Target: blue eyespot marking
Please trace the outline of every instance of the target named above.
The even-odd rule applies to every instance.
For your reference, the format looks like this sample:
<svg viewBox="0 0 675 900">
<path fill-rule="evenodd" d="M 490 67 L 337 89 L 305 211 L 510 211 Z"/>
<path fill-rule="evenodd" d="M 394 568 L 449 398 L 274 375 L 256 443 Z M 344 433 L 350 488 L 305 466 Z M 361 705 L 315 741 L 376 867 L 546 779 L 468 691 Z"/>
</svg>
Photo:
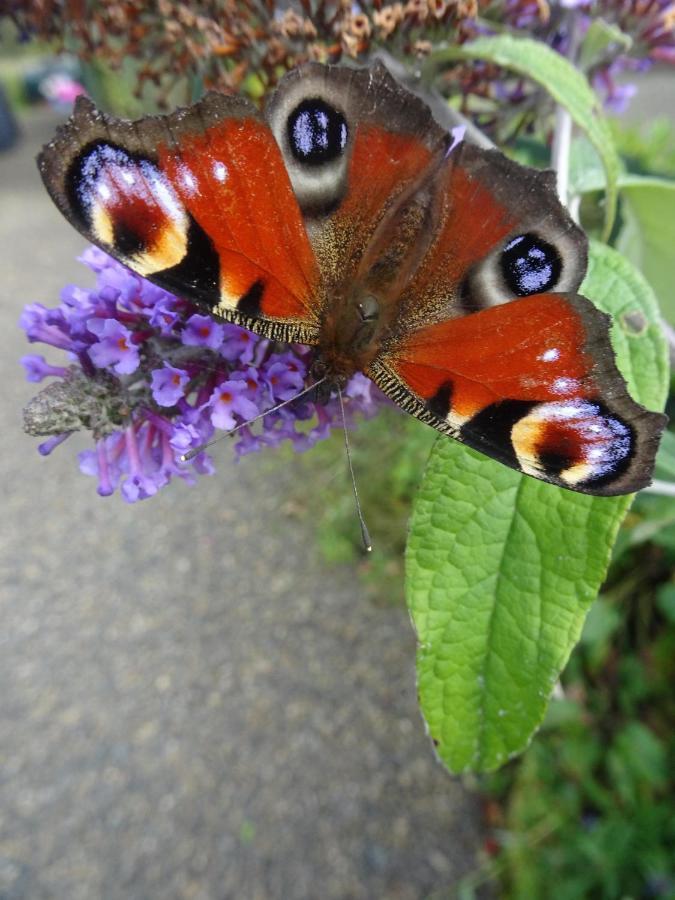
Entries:
<svg viewBox="0 0 675 900">
<path fill-rule="evenodd" d="M 552 290 L 559 280 L 562 268 L 560 255 L 554 246 L 533 234 L 524 234 L 514 238 L 505 246 L 500 259 L 502 273 L 508 287 L 518 296 L 525 296 Z"/>
<path fill-rule="evenodd" d="M 303 100 L 290 115 L 287 123 L 288 139 L 292 153 L 299 162 L 311 165 L 318 165 L 335 160 L 344 152 L 347 144 L 348 130 L 346 121 L 342 113 L 335 109 L 319 98 Z"/>
</svg>

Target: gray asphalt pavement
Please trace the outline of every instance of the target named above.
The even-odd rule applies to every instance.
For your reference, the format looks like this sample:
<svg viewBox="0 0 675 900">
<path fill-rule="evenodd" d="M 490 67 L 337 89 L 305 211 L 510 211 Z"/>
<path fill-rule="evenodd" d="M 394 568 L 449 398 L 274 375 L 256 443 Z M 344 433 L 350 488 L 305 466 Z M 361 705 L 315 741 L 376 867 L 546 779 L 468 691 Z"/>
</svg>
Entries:
<svg viewBox="0 0 675 900">
<path fill-rule="evenodd" d="M 51 205 L 39 182 L 32 156 L 54 128 L 54 117 L 44 113 L 32 116 L 20 147 L 0 157 L 0 374 L 2 378 L 0 484 L 0 900 L 209 900 L 275 898 L 424 898 L 432 891 L 449 897 L 461 874 L 472 868 L 481 839 L 478 803 L 436 764 L 416 707 L 413 634 L 405 611 L 370 606 L 351 568 L 326 568 L 312 548 L 312 522 L 288 515 L 289 481 L 300 472 L 292 466 L 274 473 L 266 461 L 250 457 L 237 467 L 229 462 L 227 446 L 219 453 L 219 474 L 190 489 L 180 484 L 135 507 L 96 495 L 94 481 L 79 474 L 74 453 L 87 439 L 74 438 L 45 460 L 37 456 L 35 440 L 22 435 L 20 409 L 35 390 L 25 382 L 17 358 L 29 350 L 16 323 L 25 301 L 53 304 L 66 281 L 88 283 L 88 272 L 74 260 L 84 244 Z"/>
</svg>

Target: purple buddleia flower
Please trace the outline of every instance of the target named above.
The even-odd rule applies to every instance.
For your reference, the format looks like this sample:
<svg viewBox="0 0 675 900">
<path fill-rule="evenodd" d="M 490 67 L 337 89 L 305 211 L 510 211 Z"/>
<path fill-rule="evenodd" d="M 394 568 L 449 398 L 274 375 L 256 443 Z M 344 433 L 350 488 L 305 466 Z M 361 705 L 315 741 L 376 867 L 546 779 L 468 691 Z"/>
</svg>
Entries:
<svg viewBox="0 0 675 900">
<path fill-rule="evenodd" d="M 70 335 L 59 326 L 50 324 L 48 320 L 50 311 L 40 304 L 34 303 L 26 306 L 20 318 L 19 323 L 26 333 L 29 342 L 41 342 L 63 350 L 71 350 L 73 345 Z"/>
<path fill-rule="evenodd" d="M 108 268 L 114 267 L 115 261 L 101 249 L 93 245 L 89 245 L 76 260 L 85 265 L 95 273 L 99 274 Z"/>
<path fill-rule="evenodd" d="M 53 450 L 62 443 L 70 436 L 70 432 L 64 432 L 60 434 L 55 435 L 38 445 L 38 451 L 41 455 L 46 456 L 50 455 Z"/>
<path fill-rule="evenodd" d="M 148 316 L 149 324 L 155 328 L 157 328 L 162 336 L 172 336 L 174 333 L 174 327 L 179 323 L 180 315 L 176 308 L 177 304 L 176 298 L 168 294 L 163 294 L 158 300 L 156 304 L 148 310 L 149 314 Z"/>
<path fill-rule="evenodd" d="M 118 491 L 128 503 L 151 497 L 177 477 L 192 485 L 198 475 L 214 474 L 213 463 L 202 447 L 218 433 L 237 428 L 232 445 L 236 459 L 289 441 L 297 452 L 304 451 L 343 425 L 338 401 L 334 398 L 320 404 L 306 395 L 292 402 L 310 383 L 311 348 L 268 341 L 236 325 L 219 322 L 196 311 L 191 303 L 172 295 L 131 272 L 93 246 L 79 257 L 96 275 L 96 287 L 89 289 L 67 285 L 55 310 L 35 303 L 26 307 L 20 320 L 30 342 L 42 342 L 67 353 L 66 365 L 52 364 L 36 353 L 22 359 L 28 381 L 52 379 L 25 409 L 25 428 L 29 433 L 46 437 L 37 449 L 46 456 L 78 429 L 91 430 L 96 446 L 79 454 L 80 471 L 97 479 L 99 495 L 108 496 Z M 371 381 L 358 373 L 344 388 L 345 419 L 350 428 L 359 416 L 370 417 L 387 401 Z M 286 399 L 291 403 L 265 416 L 260 415 Z"/>
<path fill-rule="evenodd" d="M 215 388 L 209 402 L 211 423 L 216 427 L 226 431 L 232 430 L 237 424 L 241 424 L 255 418 L 259 411 L 258 407 L 246 397 L 246 385 L 243 380 L 232 380 L 224 382 Z"/>
<path fill-rule="evenodd" d="M 246 370 L 235 371 L 232 375 L 232 380 L 237 380 L 244 381 L 246 386 L 245 396 L 256 403 L 260 400 L 261 394 L 266 388 L 261 378 L 261 373 L 252 366 L 247 366 Z"/>
<path fill-rule="evenodd" d="M 187 321 L 184 329 L 182 333 L 182 342 L 189 346 L 206 347 L 212 350 L 217 350 L 221 345 L 223 340 L 224 326 L 216 322 L 212 317 L 198 314 L 193 314 Z"/>
<path fill-rule="evenodd" d="M 105 438 L 97 442 L 96 449 L 83 451 L 78 456 L 80 470 L 85 474 L 98 478 L 98 486 L 97 490 L 100 496 L 108 496 L 113 493 L 120 477 L 120 470 L 117 464 L 117 457 L 113 460 L 107 449 Z"/>
<path fill-rule="evenodd" d="M 264 368 L 264 378 L 271 394 L 275 401 L 287 400 L 299 393 L 303 386 L 306 372 L 304 364 L 292 352 L 283 354 L 275 354 L 272 358 L 271 363 Z"/>
<path fill-rule="evenodd" d="M 173 426 L 169 442 L 172 447 L 182 455 L 190 450 L 199 446 L 204 442 L 203 437 L 194 425 L 190 424 L 182 424 L 180 423 Z"/>
<path fill-rule="evenodd" d="M 111 318 L 105 319 L 93 318 L 88 320 L 87 328 L 100 339 L 89 347 L 88 352 L 90 358 L 96 368 L 104 368 L 111 367 L 117 374 L 124 375 L 133 373 L 139 366 L 139 349 L 134 343 L 132 332 L 121 323 Z"/>
<path fill-rule="evenodd" d="M 165 362 L 163 368 L 151 371 L 151 385 L 152 395 L 155 401 L 159 406 L 166 407 L 174 406 L 184 395 L 184 389 L 189 381 L 189 374 L 183 370 L 176 368 Z"/>
<path fill-rule="evenodd" d="M 67 372 L 67 368 L 48 364 L 42 355 L 31 354 L 23 356 L 20 361 L 26 370 L 26 377 L 28 381 L 35 382 L 41 382 L 45 377 L 54 376 L 64 377 Z"/>
<path fill-rule="evenodd" d="M 253 359 L 257 344 L 260 338 L 254 334 L 236 325 L 227 324 L 222 326 L 224 339 L 219 351 L 223 357 L 230 361 L 238 360 L 243 363 L 250 363 Z"/>
<path fill-rule="evenodd" d="M 152 465 L 155 461 L 152 453 L 148 452 L 152 449 L 154 434 L 152 434 L 153 425 L 145 422 L 142 433 L 133 423 L 127 426 L 124 433 L 128 475 L 123 481 L 120 489 L 125 500 L 132 502 L 153 496 L 162 485 L 168 482 L 165 474 L 159 466 Z"/>
</svg>

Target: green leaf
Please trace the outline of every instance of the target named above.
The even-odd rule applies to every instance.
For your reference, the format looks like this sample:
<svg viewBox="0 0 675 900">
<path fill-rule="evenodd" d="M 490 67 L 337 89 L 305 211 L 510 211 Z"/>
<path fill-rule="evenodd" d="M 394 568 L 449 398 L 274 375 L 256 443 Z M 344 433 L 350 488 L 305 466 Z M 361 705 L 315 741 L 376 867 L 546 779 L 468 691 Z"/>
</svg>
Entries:
<svg viewBox="0 0 675 900">
<path fill-rule="evenodd" d="M 661 177 L 621 173 L 618 179 L 618 188 L 622 201 L 623 225 L 616 248 L 640 269 L 655 291 L 664 315 L 671 323 L 675 323 L 675 254 L 671 251 L 675 243 L 675 181 Z M 603 174 L 599 159 L 592 145 L 584 137 L 573 140 L 570 161 L 570 189 L 572 194 L 590 194 L 602 190 L 604 182 Z"/>
<path fill-rule="evenodd" d="M 601 158 L 606 176 L 606 192 L 605 237 L 610 233 L 616 212 L 617 196 L 617 181 L 620 165 L 609 125 L 603 114 L 599 100 L 585 76 L 564 57 L 541 42 L 505 34 L 500 36 L 480 38 L 462 45 L 449 47 L 432 54 L 425 65 L 431 72 L 440 64 L 462 60 L 485 60 L 529 78 L 546 90 L 554 100 L 568 111 L 573 121 L 585 132 Z"/>
<path fill-rule="evenodd" d="M 407 553 L 407 599 L 418 638 L 418 686 L 422 711 L 443 762 L 453 771 L 494 769 L 525 747 L 544 716 L 550 693 L 580 634 L 585 616 L 603 581 L 616 532 L 632 497 L 596 498 L 560 489 L 521 475 L 443 437 L 435 445 L 415 504 Z M 647 283 L 624 259 L 606 246 L 593 243 L 585 293 L 618 319 L 612 331 L 619 362 L 634 395 L 649 407 L 662 408 L 667 390 L 667 350 L 658 323 L 658 307 Z"/>
<path fill-rule="evenodd" d="M 667 398 L 669 382 L 668 348 L 660 323 L 660 309 L 653 290 L 640 272 L 619 253 L 603 244 L 591 241 L 587 276 L 581 287 L 581 292 L 588 297 L 600 308 L 614 317 L 611 337 L 619 368 L 626 379 L 630 391 L 637 400 L 650 409 L 663 410 Z"/>
<path fill-rule="evenodd" d="M 675 435 L 671 432 L 666 430 L 663 434 L 656 459 L 655 472 L 655 477 L 663 480 L 675 482 Z"/>
<path fill-rule="evenodd" d="M 602 60 L 610 49 L 626 52 L 631 48 L 634 40 L 616 24 L 607 22 L 601 18 L 593 18 L 590 23 L 580 47 L 577 59 L 581 69 L 585 71 Z"/>
<path fill-rule="evenodd" d="M 656 599 L 657 606 L 668 622 L 675 625 L 675 584 L 669 583 L 660 587 L 657 592 Z"/>
<path fill-rule="evenodd" d="M 572 140 L 569 167 L 569 188 L 571 196 L 600 191 L 605 187 L 605 176 L 601 160 L 595 148 L 585 136 L 579 135 Z"/>
<path fill-rule="evenodd" d="M 660 178 L 629 175 L 621 178 L 620 188 L 625 207 L 626 224 L 618 241 L 618 247 L 644 274 L 656 293 L 665 316 L 671 323 L 675 323 L 675 236 L 675 181 Z"/>
</svg>

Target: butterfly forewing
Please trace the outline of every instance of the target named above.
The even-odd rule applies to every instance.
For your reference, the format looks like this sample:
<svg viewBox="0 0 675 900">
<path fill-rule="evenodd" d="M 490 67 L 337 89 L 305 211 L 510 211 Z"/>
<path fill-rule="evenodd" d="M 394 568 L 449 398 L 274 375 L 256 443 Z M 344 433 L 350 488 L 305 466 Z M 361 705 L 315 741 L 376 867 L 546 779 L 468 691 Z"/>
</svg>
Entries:
<svg viewBox="0 0 675 900">
<path fill-rule="evenodd" d="M 253 108 L 241 100 L 211 93 L 193 108 L 167 117 L 149 118 L 133 125 L 101 115 L 86 99 L 79 102 L 74 116 L 38 160 L 46 184 L 60 209 L 83 234 L 138 273 L 228 319 L 247 323 L 273 337 L 314 343 L 319 324 L 314 305 L 321 292 L 318 269 L 279 149 L 270 131 Z"/>
<path fill-rule="evenodd" d="M 448 134 L 436 124 L 426 104 L 402 88 L 380 64 L 368 69 L 352 69 L 309 64 L 287 75 L 268 105 L 267 116 L 286 162 L 325 280 L 334 293 L 328 305 L 339 303 L 346 289 L 360 282 L 375 263 L 391 277 L 396 261 L 392 227 L 387 229 L 383 241 L 380 234 L 402 199 L 419 185 L 433 161 L 443 157 L 449 143 Z"/>
</svg>

